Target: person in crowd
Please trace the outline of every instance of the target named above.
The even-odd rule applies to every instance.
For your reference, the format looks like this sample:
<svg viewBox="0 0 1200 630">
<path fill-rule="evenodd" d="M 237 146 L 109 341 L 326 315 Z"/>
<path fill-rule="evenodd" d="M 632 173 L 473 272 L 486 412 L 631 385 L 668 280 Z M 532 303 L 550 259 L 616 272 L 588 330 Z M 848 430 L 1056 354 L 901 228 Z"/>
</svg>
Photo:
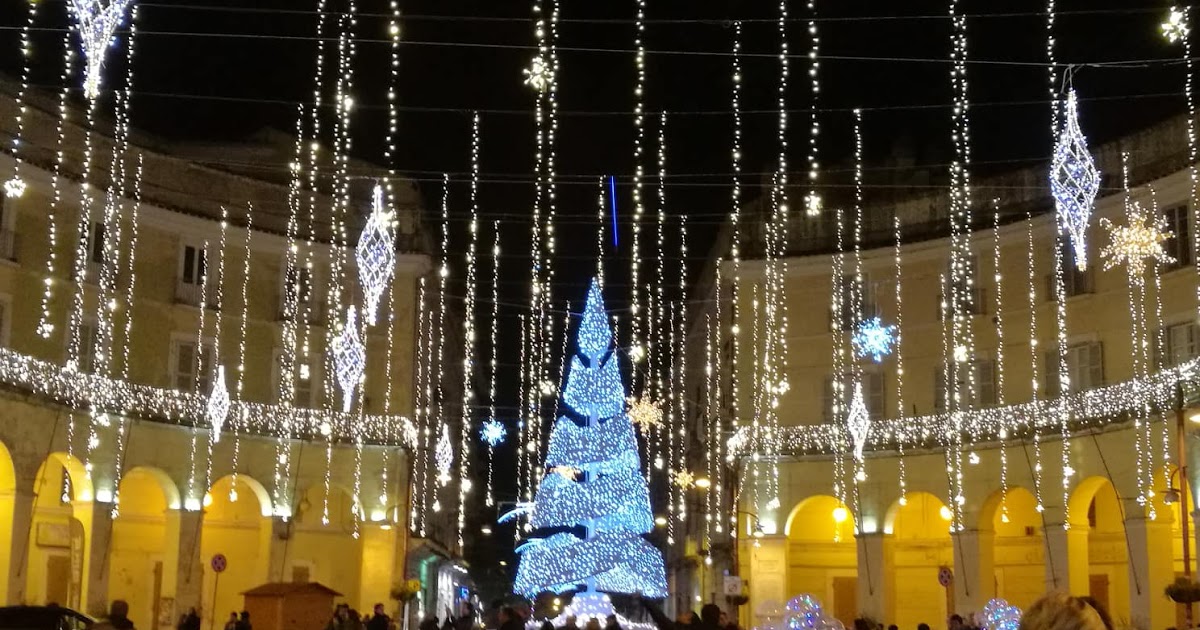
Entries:
<svg viewBox="0 0 1200 630">
<path fill-rule="evenodd" d="M 1102 622 L 1107 630 L 1114 630 L 1113 620 L 1107 610 L 1093 597 L 1089 595 L 1087 596 L 1081 596 L 1080 598 L 1095 610 L 1100 617 Z"/>
<path fill-rule="evenodd" d="M 606 622 L 604 630 L 621 630 L 616 614 L 609 614 L 606 618 Z"/>
<path fill-rule="evenodd" d="M 963 617 L 957 614 L 952 614 L 948 620 L 948 630 L 965 630 L 965 626 Z"/>
<path fill-rule="evenodd" d="M 250 615 L 248 611 L 244 610 L 240 612 L 240 615 L 236 626 L 236 630 L 252 630 L 252 625 L 250 619 Z"/>
<path fill-rule="evenodd" d="M 930 626 L 926 623 L 923 622 L 918 624 L 917 629 L 918 630 L 930 630 Z"/>
<path fill-rule="evenodd" d="M 887 630 L 899 630 L 898 626 L 894 624 L 892 624 L 887 627 Z"/>
<path fill-rule="evenodd" d="M 124 600 L 117 599 L 111 602 L 110 608 L 108 616 L 92 625 L 91 628 L 95 630 L 134 630 L 134 625 L 128 617 L 129 607 L 128 603 Z M 194 608 L 192 612 L 194 614 Z"/>
<path fill-rule="evenodd" d="M 501 609 L 499 619 L 501 624 L 499 630 L 523 630 L 523 620 L 511 606 L 505 606 Z"/>
<path fill-rule="evenodd" d="M 540 626 L 540 630 L 555 630 L 553 623 L 549 620 L 545 620 Z"/>
<path fill-rule="evenodd" d="M 475 610 L 473 604 L 468 602 L 464 604 L 464 608 L 461 616 L 455 621 L 455 630 L 473 630 L 475 622 Z"/>
<path fill-rule="evenodd" d="M 565 619 L 564 625 L 558 628 L 557 630 L 579 630 L 577 623 L 577 617 L 574 615 L 568 615 Z"/>
<path fill-rule="evenodd" d="M 372 615 L 366 624 L 366 630 L 389 630 L 391 623 L 390 617 L 385 614 L 384 604 L 380 603 L 376 603 L 373 608 Z"/>
<path fill-rule="evenodd" d="M 656 604 L 635 594 L 635 601 L 640 601 L 660 630 L 723 630 L 720 624 L 721 612 L 720 607 L 713 603 L 705 604 L 701 609 L 698 622 L 684 623 L 680 621 L 672 622 Z M 694 615 L 689 616 L 694 620 Z"/>
<path fill-rule="evenodd" d="M 695 614 L 690 610 L 684 610 L 678 614 L 675 622 L 677 626 L 691 626 L 695 621 Z"/>
<path fill-rule="evenodd" d="M 585 625 L 585 630 L 601 630 L 601 626 L 599 620 L 594 617 L 589 618 Z"/>
<path fill-rule="evenodd" d="M 349 615 L 349 606 L 343 603 L 336 606 L 329 621 L 326 626 L 325 630 L 351 630 L 348 623 Z"/>
<path fill-rule="evenodd" d="M 1102 608 L 1097 604 L 1093 605 L 1087 598 L 1076 597 L 1056 591 L 1047 595 L 1036 601 L 1023 613 L 1018 630 L 1108 630 L 1111 626 L 1106 625 L 1107 612 L 1101 613 Z"/>
<path fill-rule="evenodd" d="M 224 630 L 237 630 L 238 617 L 238 613 L 236 611 L 232 611 L 224 627 Z"/>
<path fill-rule="evenodd" d="M 438 630 L 438 618 L 435 616 L 427 616 L 418 624 L 418 630 Z"/>
</svg>

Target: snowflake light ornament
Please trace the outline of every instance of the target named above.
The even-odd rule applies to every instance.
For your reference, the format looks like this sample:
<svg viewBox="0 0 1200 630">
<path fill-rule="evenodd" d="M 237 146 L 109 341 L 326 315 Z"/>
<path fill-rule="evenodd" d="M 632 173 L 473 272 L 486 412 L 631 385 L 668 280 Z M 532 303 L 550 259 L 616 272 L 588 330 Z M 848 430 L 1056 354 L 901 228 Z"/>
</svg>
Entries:
<svg viewBox="0 0 1200 630">
<path fill-rule="evenodd" d="M 18 176 L 15 176 L 4 183 L 4 193 L 7 198 L 19 198 L 23 196 L 26 190 L 27 186 L 26 182 Z"/>
<path fill-rule="evenodd" d="M 1144 281 L 1144 274 L 1148 261 L 1154 261 L 1160 264 L 1171 264 L 1175 259 L 1167 254 L 1163 246 L 1163 242 L 1173 237 L 1173 233 L 1167 230 L 1166 217 L 1145 211 L 1139 203 L 1133 202 L 1128 207 L 1126 225 L 1120 226 L 1102 217 L 1101 223 L 1110 233 L 1110 244 L 1102 250 L 1101 255 L 1105 260 L 1104 269 L 1108 270 L 1120 264 L 1125 264 L 1131 280 L 1140 287 Z"/>
<path fill-rule="evenodd" d="M 378 305 L 392 278 L 396 261 L 394 237 L 391 230 L 392 218 L 391 213 L 384 207 L 382 186 L 376 185 L 374 189 L 372 211 L 362 232 L 356 248 L 356 259 L 365 302 L 364 308 L 366 321 L 370 326 L 375 324 Z"/>
<path fill-rule="evenodd" d="M 359 337 L 357 322 L 357 312 L 355 306 L 350 306 L 347 313 L 346 321 L 339 336 L 333 340 L 330 352 L 338 382 L 343 394 L 343 412 L 350 413 L 355 389 L 361 381 L 365 365 L 365 349 Z"/>
<path fill-rule="evenodd" d="M 855 460 L 861 463 L 863 459 L 863 451 L 870 429 L 870 420 L 868 411 L 865 405 L 861 382 L 855 384 L 847 418 L 847 427 L 853 442 L 853 455 Z"/>
<path fill-rule="evenodd" d="M 676 472 L 673 480 L 676 486 L 684 489 L 689 488 L 695 484 L 695 477 L 693 473 L 687 470 L 681 470 Z"/>
<path fill-rule="evenodd" d="M 892 325 L 884 326 L 878 316 L 859 323 L 851 341 L 856 356 L 860 358 L 871 357 L 875 363 L 881 362 L 884 356 L 889 355 L 895 342 L 896 327 Z"/>
<path fill-rule="evenodd" d="M 227 418 L 231 405 L 231 401 L 225 380 L 225 371 L 224 366 L 217 366 L 216 373 L 216 379 L 208 399 L 205 413 L 205 417 L 212 429 L 212 441 L 215 443 L 219 441 L 222 428 Z"/>
<path fill-rule="evenodd" d="M 68 5 L 74 28 L 79 36 L 85 62 L 84 79 L 84 91 L 87 98 L 93 101 L 99 94 L 103 67 L 107 50 L 114 41 L 114 33 L 123 21 L 126 9 L 132 4 L 133 0 L 69 0 Z"/>
<path fill-rule="evenodd" d="M 522 71 L 525 77 L 524 84 L 532 87 L 539 92 L 545 91 L 549 85 L 553 78 L 553 71 L 541 55 L 535 55 L 532 59 L 529 67 Z"/>
<path fill-rule="evenodd" d="M 1177 7 L 1172 6 L 1169 11 L 1167 20 L 1160 25 L 1162 35 L 1166 38 L 1169 43 L 1175 43 L 1181 41 L 1187 37 L 1190 32 L 1190 26 L 1188 25 L 1186 9 L 1182 10 Z"/>
<path fill-rule="evenodd" d="M 441 486 L 446 486 L 451 478 L 451 469 L 453 462 L 453 451 L 449 435 L 448 425 L 443 424 L 441 432 L 435 447 L 434 459 L 436 468 L 438 473 L 437 478 Z"/>
<path fill-rule="evenodd" d="M 649 431 L 652 426 L 661 424 L 663 417 L 663 412 L 660 406 L 656 402 L 652 401 L 636 399 L 631 399 L 628 413 L 630 420 L 639 426 L 643 432 Z"/>
<path fill-rule="evenodd" d="M 1070 238 L 1078 270 L 1087 270 L 1086 231 L 1100 183 L 1100 176 L 1079 125 L 1076 93 L 1071 90 L 1066 101 L 1064 127 L 1057 140 L 1051 166 L 1050 186 L 1055 202 L 1060 229 L 1065 230 Z"/>
<path fill-rule="evenodd" d="M 507 430 L 502 422 L 493 418 L 485 421 L 480 428 L 480 434 L 481 440 L 491 448 L 494 448 L 503 442 L 507 436 Z"/>
</svg>

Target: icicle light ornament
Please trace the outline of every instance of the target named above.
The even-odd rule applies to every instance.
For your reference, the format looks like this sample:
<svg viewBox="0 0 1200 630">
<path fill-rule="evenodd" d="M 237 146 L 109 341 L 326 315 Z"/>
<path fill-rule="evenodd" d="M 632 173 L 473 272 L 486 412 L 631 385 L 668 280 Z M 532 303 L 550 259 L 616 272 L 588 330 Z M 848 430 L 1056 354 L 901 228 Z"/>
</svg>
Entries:
<svg viewBox="0 0 1200 630">
<path fill-rule="evenodd" d="M 376 185 L 374 189 L 372 209 L 356 247 L 356 257 L 360 279 L 364 295 L 364 318 L 367 324 L 372 325 L 376 324 L 376 314 L 380 300 L 390 283 L 394 273 L 396 260 L 394 237 L 392 233 L 393 214 L 387 210 L 383 201 L 383 186 Z"/>
<path fill-rule="evenodd" d="M 1175 235 L 1167 229 L 1165 216 L 1160 213 L 1147 213 L 1139 203 L 1134 202 L 1130 204 L 1126 225 L 1120 226 L 1102 217 L 1100 222 L 1110 233 L 1111 243 L 1101 251 L 1101 255 L 1104 259 L 1104 271 L 1121 264 L 1127 265 L 1130 280 L 1140 286 L 1144 281 L 1144 274 L 1149 261 L 1165 264 L 1173 263 L 1174 259 L 1166 253 L 1163 243 Z"/>
<path fill-rule="evenodd" d="M 864 321 L 859 324 L 851 340 L 857 357 L 862 358 L 870 357 L 874 362 L 879 363 L 885 356 L 890 355 L 896 340 L 896 326 L 890 325 L 884 326 L 879 316 Z"/>
<path fill-rule="evenodd" d="M 453 450 L 449 435 L 449 429 L 447 424 L 442 424 L 441 431 L 436 445 L 434 457 L 435 465 L 438 473 L 437 477 L 440 485 L 444 487 L 448 484 L 451 478 L 451 470 L 453 463 Z"/>
<path fill-rule="evenodd" d="M 1064 126 L 1058 138 L 1051 164 L 1050 184 L 1061 226 L 1068 232 L 1078 269 L 1085 270 L 1087 265 L 1086 231 L 1100 183 L 1100 176 L 1079 125 L 1076 93 L 1071 90 L 1066 101 Z"/>
<path fill-rule="evenodd" d="M 212 430 L 211 443 L 219 442 L 221 432 L 228 415 L 231 405 L 231 401 L 225 380 L 225 366 L 217 366 L 214 385 L 207 401 L 205 416 Z"/>
<path fill-rule="evenodd" d="M 853 457 L 860 467 L 863 461 L 863 452 L 870 430 L 870 418 L 865 403 L 861 383 L 855 383 L 847 417 L 847 428 L 853 442 Z"/>
<path fill-rule="evenodd" d="M 133 0 L 71 0 L 68 4 L 74 27 L 80 38 L 80 43 L 85 62 L 83 87 L 86 97 L 90 100 L 96 99 L 99 94 L 102 73 L 106 51 L 114 41 L 114 33 L 123 21 L 125 10 L 132 4 Z"/>
<path fill-rule="evenodd" d="M 352 407 L 354 392 L 362 378 L 365 366 L 365 349 L 359 337 L 357 319 L 357 312 L 355 306 L 350 306 L 347 312 L 347 317 L 340 335 L 334 340 L 331 350 L 331 356 L 339 386 L 342 391 L 342 404 L 344 413 L 349 413 Z"/>
</svg>

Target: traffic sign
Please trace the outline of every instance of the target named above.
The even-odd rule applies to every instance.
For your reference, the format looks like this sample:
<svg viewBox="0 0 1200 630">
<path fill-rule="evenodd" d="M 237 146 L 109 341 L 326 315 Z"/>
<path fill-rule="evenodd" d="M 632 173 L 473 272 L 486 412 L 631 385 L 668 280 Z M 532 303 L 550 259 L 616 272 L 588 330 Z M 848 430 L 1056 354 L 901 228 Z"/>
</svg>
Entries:
<svg viewBox="0 0 1200 630">
<path fill-rule="evenodd" d="M 218 553 L 213 556 L 210 563 L 212 570 L 216 573 L 222 573 L 227 567 L 227 558 L 222 554 Z"/>
<path fill-rule="evenodd" d="M 938 576 L 938 581 L 941 586 L 946 587 L 950 587 L 953 582 L 953 574 L 952 569 L 946 566 L 939 567 Z"/>
</svg>

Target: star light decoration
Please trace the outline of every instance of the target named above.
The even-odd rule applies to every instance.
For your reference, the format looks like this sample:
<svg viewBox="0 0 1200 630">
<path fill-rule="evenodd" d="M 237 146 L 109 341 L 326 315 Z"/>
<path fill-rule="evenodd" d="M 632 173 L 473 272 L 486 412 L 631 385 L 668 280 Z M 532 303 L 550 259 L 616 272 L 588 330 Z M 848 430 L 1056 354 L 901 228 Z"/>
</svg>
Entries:
<svg viewBox="0 0 1200 630">
<path fill-rule="evenodd" d="M 889 355 L 895 342 L 896 326 L 892 325 L 884 326 L 879 316 L 860 322 L 851 340 L 855 354 L 859 358 L 871 357 L 874 362 L 878 363 L 882 361 L 883 357 Z"/>
<path fill-rule="evenodd" d="M 106 50 L 115 42 L 114 33 L 123 21 L 126 10 L 134 0 L 69 0 L 68 6 L 74 27 L 80 38 L 80 43 L 85 61 L 84 80 L 83 84 L 85 95 L 89 100 L 94 100 L 99 95 Z"/>
<path fill-rule="evenodd" d="M 480 434 L 481 440 L 491 448 L 494 448 L 503 442 L 507 436 L 507 430 L 502 422 L 493 418 L 485 421 L 480 428 Z"/>
<path fill-rule="evenodd" d="M 1190 28 L 1187 22 L 1187 16 L 1186 11 L 1172 5 L 1169 11 L 1166 21 L 1161 24 L 1160 27 L 1162 34 L 1169 43 L 1176 43 L 1186 38 L 1190 32 Z"/>
<path fill-rule="evenodd" d="M 26 190 L 27 186 L 26 182 L 18 176 L 15 176 L 4 183 L 4 193 L 7 198 L 19 198 L 23 196 Z"/>
<path fill-rule="evenodd" d="M 216 370 L 216 379 L 207 401 L 205 412 L 205 417 L 212 429 L 212 443 L 219 442 L 222 428 L 227 418 L 231 405 L 231 401 L 225 380 L 225 366 L 219 365 Z"/>
<path fill-rule="evenodd" d="M 353 305 L 348 308 L 346 321 L 339 336 L 333 340 L 330 352 L 338 382 L 343 394 L 343 413 L 350 413 L 353 401 L 354 391 L 362 379 L 365 365 L 365 349 L 359 337 L 357 323 L 357 309 Z"/>
<path fill-rule="evenodd" d="M 855 460 L 861 463 L 863 459 L 863 452 L 870 430 L 870 420 L 868 411 L 865 405 L 861 382 L 855 382 L 854 390 L 847 417 L 847 427 L 853 442 L 853 455 Z"/>
<path fill-rule="evenodd" d="M 524 84 L 532 87 L 539 92 L 545 91 L 548 87 L 553 79 L 553 70 L 546 62 L 540 54 L 533 57 L 529 67 L 522 71 L 525 77 Z"/>
<path fill-rule="evenodd" d="M 453 452 L 450 440 L 448 425 L 443 424 L 441 432 L 435 447 L 434 460 L 438 474 L 437 478 L 441 486 L 446 486 L 451 478 L 451 469 L 453 462 Z"/>
<path fill-rule="evenodd" d="M 663 417 L 663 411 L 656 401 L 636 399 L 631 398 L 628 402 L 630 403 L 628 414 L 632 422 L 638 425 L 643 432 L 649 431 L 652 426 L 661 424 Z"/>
<path fill-rule="evenodd" d="M 1143 283 L 1147 262 L 1152 260 L 1160 264 L 1169 264 L 1175 261 L 1164 249 L 1163 242 L 1173 237 L 1173 233 L 1168 231 L 1165 217 L 1160 214 L 1146 212 L 1138 202 L 1129 203 L 1126 225 L 1120 226 L 1102 217 L 1101 224 L 1110 232 L 1110 244 L 1101 251 L 1101 255 L 1105 260 L 1104 269 L 1108 270 L 1120 264 L 1125 264 L 1131 280 L 1139 286 Z"/>
<path fill-rule="evenodd" d="M 362 232 L 356 248 L 356 258 L 361 285 L 363 286 L 365 319 L 369 325 L 374 325 L 379 302 L 393 276 L 396 261 L 394 237 L 392 231 L 393 216 L 384 206 L 382 185 L 375 185 L 371 213 Z"/>
<path fill-rule="evenodd" d="M 1064 126 L 1056 144 L 1051 166 L 1050 179 L 1050 188 L 1055 201 L 1060 229 L 1066 231 L 1070 238 L 1078 270 L 1087 270 L 1086 231 L 1100 183 L 1100 176 L 1079 125 L 1076 93 L 1071 89 L 1066 100 Z"/>
<path fill-rule="evenodd" d="M 681 470 L 676 472 L 673 480 L 676 486 L 684 489 L 689 488 L 695 484 L 695 476 L 691 471 L 685 470 Z"/>
</svg>

